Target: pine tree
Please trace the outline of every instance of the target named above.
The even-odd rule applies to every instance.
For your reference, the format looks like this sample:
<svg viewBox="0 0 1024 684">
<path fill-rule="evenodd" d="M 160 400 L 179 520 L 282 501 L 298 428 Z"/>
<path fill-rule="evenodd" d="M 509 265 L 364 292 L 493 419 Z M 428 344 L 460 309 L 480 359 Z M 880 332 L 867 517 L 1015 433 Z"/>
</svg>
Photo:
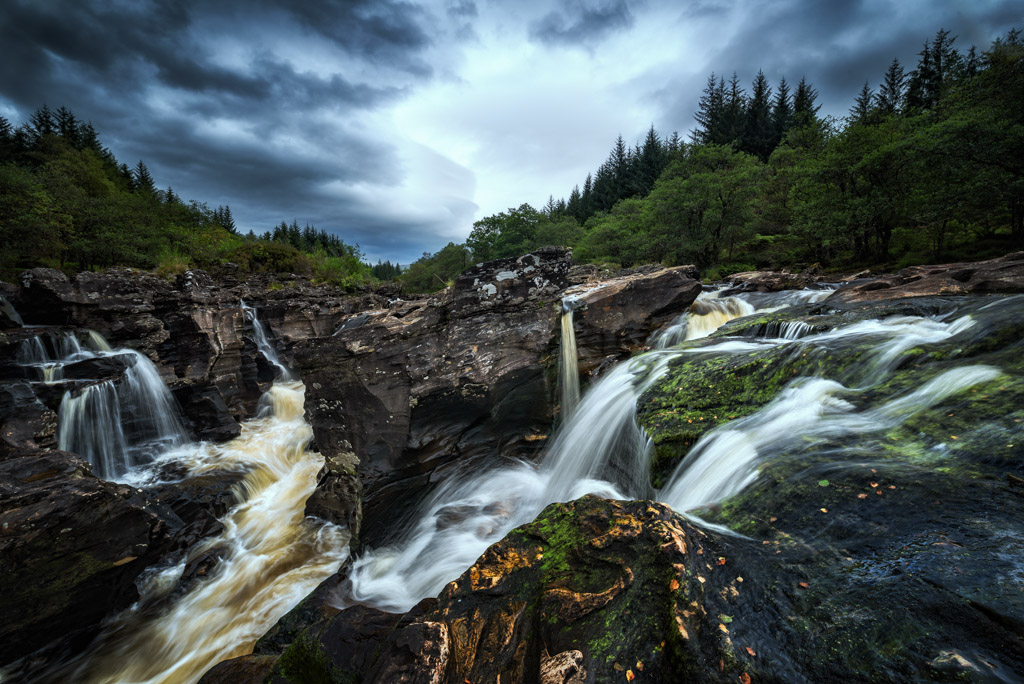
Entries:
<svg viewBox="0 0 1024 684">
<path fill-rule="evenodd" d="M 668 152 L 666 147 L 651 124 L 638 155 L 638 184 L 642 193 L 645 197 L 653 188 L 656 181 L 668 163 Z"/>
<path fill-rule="evenodd" d="M 885 115 L 890 115 L 898 113 L 902 110 L 907 79 L 903 69 L 898 59 L 894 58 L 886 72 L 884 79 L 876 98 L 876 104 L 880 112 Z"/>
<path fill-rule="evenodd" d="M 723 112 L 722 131 L 716 138 L 711 141 L 717 144 L 740 144 L 745 131 L 746 93 L 740 85 L 738 76 L 735 71 L 726 90 L 724 81 L 720 81 L 720 86 L 723 92 L 724 107 Z"/>
<path fill-rule="evenodd" d="M 874 94 L 868 83 L 869 82 L 865 82 L 853 105 L 849 111 L 849 119 L 852 123 L 865 124 L 869 122 L 873 108 Z"/>
<path fill-rule="evenodd" d="M 583 212 L 582 196 L 578 185 L 576 185 L 571 192 L 566 207 L 567 213 L 578 221 L 582 223 L 585 219 Z"/>
<path fill-rule="evenodd" d="M 682 142 L 677 131 L 674 131 L 666 144 L 667 150 L 670 155 L 675 153 L 682 149 Z"/>
<path fill-rule="evenodd" d="M 81 141 L 79 137 L 79 123 L 72 112 L 66 106 L 62 106 L 56 111 L 55 120 L 56 132 L 70 144 L 77 149 L 81 149 Z"/>
<path fill-rule="evenodd" d="M 794 120 L 794 126 L 803 126 L 816 123 L 818 119 L 817 114 L 821 106 L 816 104 L 815 105 L 818 93 L 815 88 L 808 84 L 805 77 L 802 77 L 799 83 L 793 100 Z"/>
<path fill-rule="evenodd" d="M 772 122 L 774 130 L 774 134 L 772 148 L 777 147 L 787 132 L 791 128 L 793 121 L 793 113 L 792 100 L 789 87 L 784 76 L 780 81 L 776 93 L 772 113 Z"/>
<path fill-rule="evenodd" d="M 172 188 L 169 186 L 165 192 L 164 196 L 164 200 L 166 204 L 171 205 L 179 203 L 179 198 L 175 194 Z"/>
<path fill-rule="evenodd" d="M 53 114 L 45 102 L 30 118 L 30 128 L 33 138 L 33 143 L 38 143 L 43 137 L 55 134 L 57 130 Z"/>
<path fill-rule="evenodd" d="M 699 101 L 698 108 L 695 118 L 700 127 L 692 133 L 692 140 L 699 144 L 709 144 L 717 141 L 722 134 L 725 113 L 724 108 L 724 82 L 720 82 L 713 71 L 709 77 L 707 83 Z"/>
<path fill-rule="evenodd" d="M 138 193 L 151 195 L 155 193 L 155 183 L 148 169 L 142 160 L 140 160 L 132 173 L 134 183 L 133 190 Z"/>
<path fill-rule="evenodd" d="M 237 234 L 236 225 L 232 216 L 231 211 L 229 206 L 225 205 L 222 214 L 222 218 L 221 225 L 227 230 L 233 234 Z"/>
<path fill-rule="evenodd" d="M 0 116 L 0 163 L 4 163 L 10 159 L 15 155 L 16 146 L 15 145 L 16 141 L 14 128 L 6 118 Z"/>
<path fill-rule="evenodd" d="M 767 160 L 773 148 L 774 130 L 771 109 L 772 91 L 763 72 L 760 69 L 752 85 L 752 93 L 747 103 L 744 132 L 741 145 L 741 149 L 757 156 L 763 161 Z"/>
<path fill-rule="evenodd" d="M 124 162 L 118 166 L 118 173 L 125 184 L 125 186 L 130 192 L 135 190 L 136 188 L 134 175 L 131 169 Z"/>
<path fill-rule="evenodd" d="M 593 202 L 593 181 L 592 176 L 589 172 L 586 177 L 581 195 L 581 205 L 582 217 L 580 220 L 581 224 L 594 213 Z"/>
</svg>

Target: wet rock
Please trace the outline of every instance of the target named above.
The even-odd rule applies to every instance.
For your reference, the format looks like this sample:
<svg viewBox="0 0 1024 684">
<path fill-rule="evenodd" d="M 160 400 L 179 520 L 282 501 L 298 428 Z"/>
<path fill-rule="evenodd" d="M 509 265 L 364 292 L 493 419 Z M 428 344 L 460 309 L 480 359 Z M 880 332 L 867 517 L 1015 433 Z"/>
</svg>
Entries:
<svg viewBox="0 0 1024 684">
<path fill-rule="evenodd" d="M 793 273 L 786 270 L 778 271 L 758 271 L 734 273 L 723 280 L 731 286 L 722 292 L 722 296 L 729 296 L 746 292 L 774 292 L 791 289 L 802 289 L 821 281 L 825 279 L 824 272 L 819 264 L 815 264 L 797 273 Z"/>
<path fill-rule="evenodd" d="M 250 654 L 230 659 L 219 663 L 210 670 L 199 680 L 199 684 L 238 684 L 263 682 L 270 674 L 277 660 L 276 656 Z"/>
<path fill-rule="evenodd" d="M 686 310 L 701 292 L 703 285 L 692 277 L 693 266 L 683 266 L 622 277 L 579 292 L 574 288 L 567 291 L 565 296 L 574 298 L 574 322 L 581 372 L 591 372 L 602 364 L 624 358 L 643 347 L 651 333 Z"/>
<path fill-rule="evenodd" d="M 113 611 L 125 608 L 139 597 L 133 580 L 164 551 L 182 523 L 171 511 L 151 500 L 141 491 L 131 487 L 93 478 L 87 464 L 74 454 L 54 450 L 0 461 L 0 608 L 5 618 L 0 630 L 0 665 L 8 664 L 59 638 L 72 652 L 82 647 L 94 634 L 95 625 Z"/>
<path fill-rule="evenodd" d="M 212 381 L 202 381 L 173 387 L 171 392 L 181 409 L 190 431 L 198 440 L 221 442 L 226 441 L 238 436 L 241 430 L 240 426 L 229 410 L 220 391 Z"/>
<path fill-rule="evenodd" d="M 23 381 L 6 381 L 0 384 L 0 460 L 20 454 L 56 448 L 57 413 L 39 400 L 34 384 Z"/>
<path fill-rule="evenodd" d="M 306 516 L 314 516 L 348 528 L 354 537 L 358 537 L 362 517 L 361 504 L 361 494 L 362 488 L 356 470 L 358 461 L 354 454 L 344 452 L 325 459 L 324 467 L 318 472 L 316 488 L 307 500 L 305 510 Z"/>
<path fill-rule="evenodd" d="M 895 274 L 852 284 L 842 288 L 829 297 L 828 304 L 837 307 L 860 302 L 891 300 L 912 297 L 958 295 L 973 293 L 999 293 L 1024 292 L 1024 252 L 1016 252 L 994 259 L 977 262 L 908 267 Z"/>
</svg>

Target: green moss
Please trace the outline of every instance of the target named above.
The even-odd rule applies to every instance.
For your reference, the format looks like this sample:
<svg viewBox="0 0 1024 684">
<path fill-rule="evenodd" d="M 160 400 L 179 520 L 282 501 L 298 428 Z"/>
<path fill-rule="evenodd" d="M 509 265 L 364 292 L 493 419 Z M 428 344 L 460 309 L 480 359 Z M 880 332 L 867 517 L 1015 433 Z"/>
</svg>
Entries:
<svg viewBox="0 0 1024 684">
<path fill-rule="evenodd" d="M 305 631 L 297 637 L 278 659 L 273 674 L 292 684 L 355 684 L 361 679 L 350 673 L 343 672 L 335 667 L 323 650 L 323 646 L 319 640 Z"/>
</svg>

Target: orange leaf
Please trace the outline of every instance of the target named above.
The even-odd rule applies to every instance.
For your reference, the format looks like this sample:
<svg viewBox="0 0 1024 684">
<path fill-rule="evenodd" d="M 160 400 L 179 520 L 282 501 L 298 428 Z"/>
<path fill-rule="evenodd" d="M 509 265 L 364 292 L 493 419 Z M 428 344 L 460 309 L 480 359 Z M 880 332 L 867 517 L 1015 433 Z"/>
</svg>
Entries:
<svg viewBox="0 0 1024 684">
<path fill-rule="evenodd" d="M 627 670 L 626 673 L 626 677 L 627 681 L 632 681 L 636 678 L 632 670 Z"/>
<path fill-rule="evenodd" d="M 638 671 L 643 671 L 644 667 L 643 662 L 641 661 L 637 661 L 636 666 L 635 666 Z"/>
<path fill-rule="evenodd" d="M 751 677 L 746 672 L 739 674 L 739 680 L 741 684 L 751 684 Z"/>
<path fill-rule="evenodd" d="M 828 513 L 828 510 L 824 507 L 819 510 L 823 513 Z"/>
<path fill-rule="evenodd" d="M 717 561 L 717 565 L 725 565 L 727 560 L 723 557 L 719 557 Z"/>
<path fill-rule="evenodd" d="M 756 657 L 756 653 L 753 649 L 748 646 L 747 648 L 746 646 L 746 650 L 751 657 Z"/>
<path fill-rule="evenodd" d="M 879 486 L 877 482 L 871 482 L 870 485 L 871 488 L 876 488 Z"/>
<path fill-rule="evenodd" d="M 800 587 L 805 589 L 810 587 L 808 582 L 800 582 L 799 585 Z"/>
<path fill-rule="evenodd" d="M 680 584 L 677 580 L 673 578 L 670 583 L 670 591 L 675 591 L 679 588 Z"/>
<path fill-rule="evenodd" d="M 865 493 L 862 493 L 857 495 L 859 499 L 864 499 L 868 498 L 868 495 Z"/>
</svg>

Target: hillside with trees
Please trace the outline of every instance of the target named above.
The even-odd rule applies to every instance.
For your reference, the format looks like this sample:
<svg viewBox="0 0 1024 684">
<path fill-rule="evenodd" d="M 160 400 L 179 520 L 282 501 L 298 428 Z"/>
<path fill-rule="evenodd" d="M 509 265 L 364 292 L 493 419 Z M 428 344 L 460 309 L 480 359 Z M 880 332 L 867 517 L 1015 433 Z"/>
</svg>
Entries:
<svg viewBox="0 0 1024 684">
<path fill-rule="evenodd" d="M 784 77 L 773 87 L 759 70 L 747 92 L 738 76 L 709 75 L 695 115 L 696 127 L 687 143 L 676 134 L 662 138 L 652 126 L 642 142 L 630 148 L 620 135 L 604 163 L 569 194 L 538 209 L 527 204 L 478 220 L 464 245 L 453 244 L 410 265 L 411 288 L 439 289 L 469 263 L 517 255 L 546 244 L 574 247 L 575 260 L 625 268 L 643 263 L 696 264 L 707 279 L 756 268 L 800 268 L 816 262 L 831 269 L 893 268 L 932 261 L 991 257 L 1024 246 L 1024 45 L 1017 29 L 994 41 L 986 50 L 959 51 L 950 33 L 942 29 L 923 45 L 913 71 L 894 59 L 874 89 L 867 81 L 843 120 L 821 116 L 815 87 L 802 77 L 793 89 Z"/>
<path fill-rule="evenodd" d="M 72 272 L 121 265 L 153 270 L 168 276 L 194 266 L 215 270 L 226 266 L 243 272 L 296 273 L 348 287 L 368 281 L 373 276 L 358 247 L 313 227 L 284 222 L 258 236 L 251 230 L 242 236 L 228 206 L 211 207 L 199 201 L 185 201 L 170 188 L 160 190 L 143 160 L 132 167 L 118 161 L 102 143 L 92 124 L 80 120 L 65 106 L 54 111 L 45 104 L 18 128 L 0 116 L 0 276 L 10 278 L 23 269 L 43 265 Z"/>
</svg>

